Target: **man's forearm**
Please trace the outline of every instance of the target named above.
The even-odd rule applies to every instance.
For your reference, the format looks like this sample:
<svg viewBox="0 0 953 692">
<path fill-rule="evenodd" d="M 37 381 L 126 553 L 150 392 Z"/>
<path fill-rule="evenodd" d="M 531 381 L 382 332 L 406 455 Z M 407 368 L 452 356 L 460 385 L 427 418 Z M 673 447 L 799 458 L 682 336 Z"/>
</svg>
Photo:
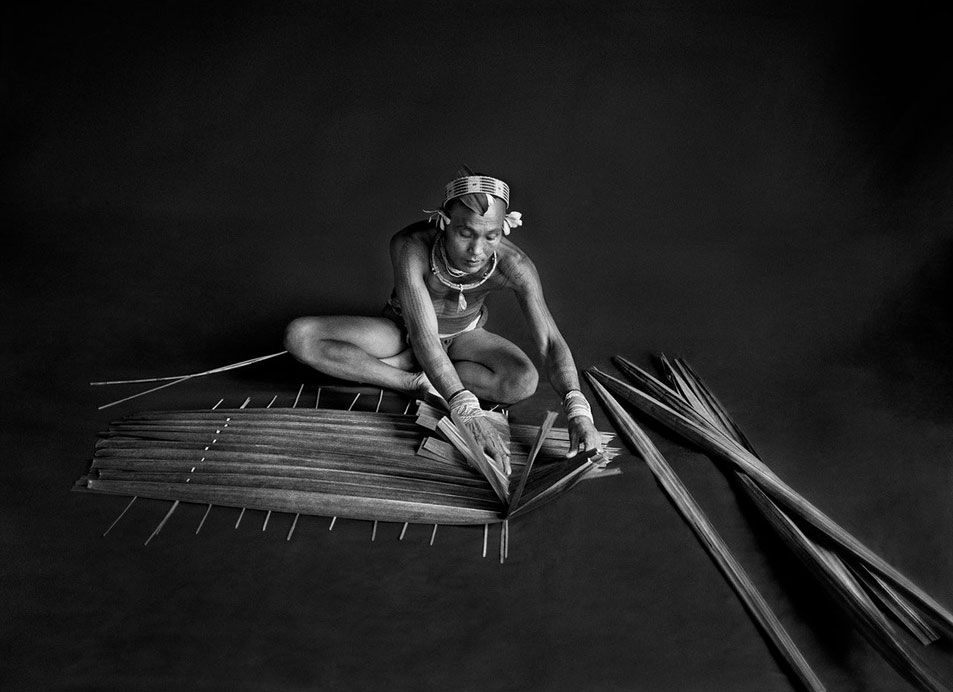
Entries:
<svg viewBox="0 0 953 692">
<path fill-rule="evenodd" d="M 570 390 L 580 390 L 580 385 L 575 364 L 569 348 L 564 344 L 554 344 L 550 349 L 546 359 L 548 379 L 556 392 L 562 399 Z"/>
<path fill-rule="evenodd" d="M 455 368 L 447 355 L 440 346 L 438 341 L 433 344 L 426 344 L 414 345 L 414 352 L 416 357 L 434 388 L 447 400 L 454 394 L 464 387 Z"/>
</svg>

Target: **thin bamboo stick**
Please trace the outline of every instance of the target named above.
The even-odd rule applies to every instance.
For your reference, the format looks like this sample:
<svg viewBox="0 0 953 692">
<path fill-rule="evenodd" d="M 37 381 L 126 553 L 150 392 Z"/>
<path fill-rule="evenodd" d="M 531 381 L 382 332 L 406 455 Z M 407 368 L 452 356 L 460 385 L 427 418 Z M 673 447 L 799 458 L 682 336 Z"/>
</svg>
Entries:
<svg viewBox="0 0 953 692">
<path fill-rule="evenodd" d="M 143 544 L 148 545 L 151 540 L 159 533 L 171 516 L 174 511 L 178 506 L 180 502 L 179 500 L 175 500 L 170 508 L 164 517 Z"/>
<path fill-rule="evenodd" d="M 272 354 L 253 358 L 205 371 L 184 375 L 134 379 L 90 382 L 92 386 L 126 384 L 143 383 L 186 379 L 224 372 L 229 370 L 243 367 L 286 354 L 287 350 Z"/>
<path fill-rule="evenodd" d="M 433 546 L 435 538 L 437 531 L 438 525 L 434 523 L 429 545 Z"/>
<path fill-rule="evenodd" d="M 785 662 L 791 672 L 804 688 L 818 691 L 826 689 L 744 570 L 734 557 L 693 498 L 648 437 L 599 382 L 587 373 L 594 391 L 619 431 L 635 452 L 641 455 L 670 499 L 682 515 L 734 590 L 770 644 Z"/>
<path fill-rule="evenodd" d="M 290 541 L 296 527 L 298 520 L 300 516 L 300 513 L 295 513 L 293 521 L 286 537 L 286 541 Z"/>
<path fill-rule="evenodd" d="M 296 396 L 292 405 L 292 408 L 296 408 L 300 399 L 304 386 L 304 382 L 300 386 Z"/>
<path fill-rule="evenodd" d="M 203 516 L 195 531 L 196 536 L 199 533 L 207 518 L 212 508 L 212 504 L 209 503 Z"/>
<path fill-rule="evenodd" d="M 181 383 L 191 378 L 191 376 L 187 376 L 149 389 L 120 399 L 100 406 L 99 405 L 98 410 L 102 410 L 131 400 L 138 397 Z"/>
<path fill-rule="evenodd" d="M 406 533 L 408 525 L 408 522 L 404 522 L 402 529 L 399 536 L 399 540 L 402 541 Z"/>
<path fill-rule="evenodd" d="M 378 520 L 374 520 L 373 522 L 373 526 L 372 530 L 371 539 L 372 542 L 376 540 L 376 537 L 378 525 Z"/>
<path fill-rule="evenodd" d="M 110 525 L 102 535 L 104 537 L 112 530 L 131 507 L 138 497 L 134 495 L 130 501 L 122 511 Z"/>
<path fill-rule="evenodd" d="M 588 372 L 592 381 L 597 381 L 635 407 L 676 431 L 708 452 L 725 460 L 743 470 L 770 496 L 797 519 L 803 519 L 891 584 L 946 631 L 953 632 L 953 615 L 929 595 L 783 482 L 760 460 L 739 444 L 691 420 L 635 388 L 592 367 Z"/>
<path fill-rule="evenodd" d="M 246 509 L 245 507 L 241 507 L 241 510 L 234 526 L 235 529 L 238 529 L 240 523 L 245 513 Z"/>
<path fill-rule="evenodd" d="M 265 515 L 261 531 L 263 532 L 266 530 L 268 523 L 272 513 L 272 510 L 268 510 Z"/>
</svg>

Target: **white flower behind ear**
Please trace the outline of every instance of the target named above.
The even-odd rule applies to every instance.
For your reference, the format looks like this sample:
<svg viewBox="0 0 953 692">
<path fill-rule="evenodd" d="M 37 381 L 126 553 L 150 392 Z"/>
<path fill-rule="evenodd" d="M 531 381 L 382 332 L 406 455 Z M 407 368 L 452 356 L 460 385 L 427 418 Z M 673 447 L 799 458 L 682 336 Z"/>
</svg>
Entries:
<svg viewBox="0 0 953 692">
<path fill-rule="evenodd" d="M 512 229 L 516 228 L 522 225 L 522 216 L 520 212 L 516 211 L 511 211 L 506 214 L 503 221 L 503 229 L 504 235 L 509 235 Z"/>
<path fill-rule="evenodd" d="M 427 221 L 435 221 L 438 228 L 442 231 L 446 229 L 450 222 L 449 216 L 441 209 L 434 210 L 424 210 L 424 213 L 430 214 Z"/>
</svg>

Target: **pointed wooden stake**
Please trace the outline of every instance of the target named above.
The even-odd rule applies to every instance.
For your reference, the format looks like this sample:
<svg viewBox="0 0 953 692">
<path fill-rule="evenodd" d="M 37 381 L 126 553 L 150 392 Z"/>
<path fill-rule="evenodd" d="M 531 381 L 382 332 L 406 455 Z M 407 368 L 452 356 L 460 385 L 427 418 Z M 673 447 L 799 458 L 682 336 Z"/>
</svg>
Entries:
<svg viewBox="0 0 953 692">
<path fill-rule="evenodd" d="M 296 513 L 288 533 L 286 537 L 286 541 L 290 541 L 297 524 L 300 514 Z"/>
<path fill-rule="evenodd" d="M 202 518 L 195 531 L 196 536 L 200 531 L 205 522 L 206 519 L 209 514 L 212 507 L 212 503 L 209 503 L 205 512 Z"/>
<path fill-rule="evenodd" d="M 501 523 L 499 551 L 499 556 L 500 564 L 503 564 L 505 559 L 505 523 Z"/>
<path fill-rule="evenodd" d="M 263 522 L 262 529 L 260 529 L 264 532 L 266 530 L 268 522 L 272 513 L 272 510 L 268 510 L 265 517 Z"/>
<path fill-rule="evenodd" d="M 133 496 L 129 503 L 127 505 L 102 535 L 104 537 L 110 532 L 119 521 L 126 513 L 136 500 L 138 496 Z"/>
<path fill-rule="evenodd" d="M 337 517 L 336 516 L 332 518 L 328 529 L 329 531 L 333 530 Z"/>
<path fill-rule="evenodd" d="M 175 500 L 165 516 L 160 522 L 150 536 L 145 540 L 144 545 L 148 545 L 152 538 L 156 536 L 161 530 L 172 514 L 179 504 L 180 500 Z"/>
<path fill-rule="evenodd" d="M 399 540 L 401 540 L 402 541 L 404 537 L 407 530 L 408 524 L 406 521 L 403 525 L 403 527 L 399 536 Z"/>
<path fill-rule="evenodd" d="M 244 507 L 241 510 L 237 520 L 234 527 L 236 529 L 238 528 L 241 520 L 246 510 Z"/>
<path fill-rule="evenodd" d="M 432 534 L 431 536 L 429 546 L 433 546 L 438 526 L 437 524 L 434 524 Z"/>
</svg>

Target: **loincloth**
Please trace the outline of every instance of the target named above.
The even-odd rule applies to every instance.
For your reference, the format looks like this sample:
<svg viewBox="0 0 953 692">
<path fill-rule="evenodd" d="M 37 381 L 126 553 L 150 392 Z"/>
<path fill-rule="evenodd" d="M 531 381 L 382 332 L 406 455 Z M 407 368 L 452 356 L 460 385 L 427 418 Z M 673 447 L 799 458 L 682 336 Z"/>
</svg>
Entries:
<svg viewBox="0 0 953 692">
<path fill-rule="evenodd" d="M 486 324 L 488 317 L 488 311 L 484 305 L 476 316 L 464 329 L 448 334 L 438 334 L 438 337 L 445 352 L 457 337 L 465 333 L 481 328 Z M 406 343 L 410 344 L 410 337 L 403 318 L 389 301 L 382 310 L 382 315 L 393 322 L 398 326 Z"/>
</svg>

